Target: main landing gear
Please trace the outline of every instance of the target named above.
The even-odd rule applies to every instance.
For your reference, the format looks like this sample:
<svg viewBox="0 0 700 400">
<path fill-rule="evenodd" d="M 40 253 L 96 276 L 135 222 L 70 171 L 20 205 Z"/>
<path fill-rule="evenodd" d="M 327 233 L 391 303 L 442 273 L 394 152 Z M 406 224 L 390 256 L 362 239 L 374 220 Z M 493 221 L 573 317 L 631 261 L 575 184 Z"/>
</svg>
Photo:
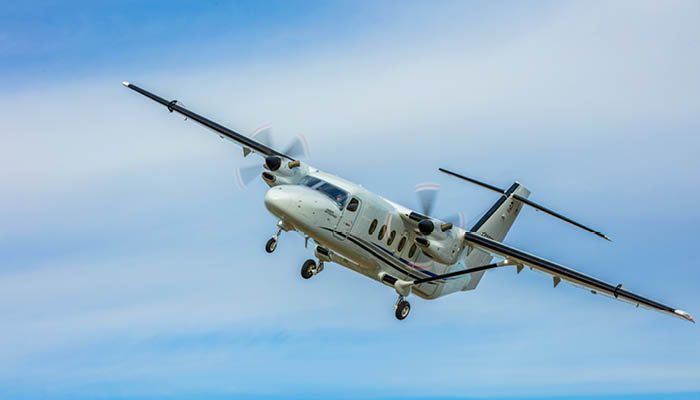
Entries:
<svg viewBox="0 0 700 400">
<path fill-rule="evenodd" d="M 331 261 L 331 255 L 330 251 L 320 246 L 316 246 L 315 254 L 318 259 L 318 263 L 315 259 L 308 259 L 301 265 L 300 274 L 303 279 L 307 280 L 324 270 L 324 261 Z M 411 310 L 411 306 L 409 302 L 404 299 L 410 292 L 410 286 L 408 289 L 397 286 L 398 298 L 394 305 L 395 317 L 399 320 L 403 320 L 407 318 Z M 266 242 L 265 249 L 266 253 L 273 253 L 276 249 L 282 230 L 287 231 L 281 220 L 278 224 L 278 231 Z M 308 237 L 305 238 L 308 242 Z"/>
<path fill-rule="evenodd" d="M 405 300 L 403 296 L 400 295 L 397 300 L 394 306 L 395 312 L 395 317 L 399 320 L 403 320 L 409 315 L 411 307 L 409 302 Z"/>
<path fill-rule="evenodd" d="M 303 264 L 301 268 L 301 276 L 305 279 L 309 279 L 315 275 L 321 272 L 324 268 L 323 262 L 319 262 L 318 265 L 313 259 L 307 259 Z"/>
</svg>

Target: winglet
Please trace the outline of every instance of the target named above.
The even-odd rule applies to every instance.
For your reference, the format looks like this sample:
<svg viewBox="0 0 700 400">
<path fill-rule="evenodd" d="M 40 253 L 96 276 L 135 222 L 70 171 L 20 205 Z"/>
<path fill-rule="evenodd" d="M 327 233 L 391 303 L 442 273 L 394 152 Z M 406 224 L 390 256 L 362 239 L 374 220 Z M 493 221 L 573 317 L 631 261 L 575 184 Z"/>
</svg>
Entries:
<svg viewBox="0 0 700 400">
<path fill-rule="evenodd" d="M 675 314 L 693 323 L 695 323 L 695 322 L 692 316 L 688 313 L 682 310 L 674 310 L 674 314 Z"/>
</svg>

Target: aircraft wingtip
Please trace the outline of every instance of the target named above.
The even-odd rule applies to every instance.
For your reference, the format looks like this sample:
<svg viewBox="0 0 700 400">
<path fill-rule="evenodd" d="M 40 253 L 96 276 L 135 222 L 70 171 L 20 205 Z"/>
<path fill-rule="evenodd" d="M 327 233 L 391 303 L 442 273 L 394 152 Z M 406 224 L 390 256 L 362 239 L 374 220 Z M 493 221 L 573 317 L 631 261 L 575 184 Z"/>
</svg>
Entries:
<svg viewBox="0 0 700 400">
<path fill-rule="evenodd" d="M 679 316 L 685 319 L 690 322 L 695 323 L 695 321 L 693 317 L 688 313 L 682 310 L 675 310 L 674 313 Z"/>
<path fill-rule="evenodd" d="M 593 233 L 598 236 L 606 240 L 607 241 L 612 242 L 612 241 L 608 236 L 603 233 L 598 231 L 594 231 Z"/>
<path fill-rule="evenodd" d="M 131 84 L 127 81 L 123 81 L 122 84 L 123 85 L 126 87 L 129 87 L 130 85 Z"/>
</svg>

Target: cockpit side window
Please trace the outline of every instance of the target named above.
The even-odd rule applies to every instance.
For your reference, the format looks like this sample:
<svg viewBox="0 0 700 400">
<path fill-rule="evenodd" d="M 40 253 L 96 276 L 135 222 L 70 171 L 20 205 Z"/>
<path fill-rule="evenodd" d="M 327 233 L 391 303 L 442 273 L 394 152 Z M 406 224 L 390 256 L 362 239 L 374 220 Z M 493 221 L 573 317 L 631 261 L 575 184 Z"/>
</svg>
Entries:
<svg viewBox="0 0 700 400">
<path fill-rule="evenodd" d="M 359 203 L 358 199 L 353 197 L 348 204 L 346 208 L 347 211 L 355 212 L 358 209 Z"/>
<path fill-rule="evenodd" d="M 348 193 L 334 185 L 333 185 L 318 178 L 307 175 L 299 181 L 299 185 L 306 186 L 314 190 L 321 192 L 335 202 L 339 209 L 343 208 L 349 196 Z"/>
</svg>

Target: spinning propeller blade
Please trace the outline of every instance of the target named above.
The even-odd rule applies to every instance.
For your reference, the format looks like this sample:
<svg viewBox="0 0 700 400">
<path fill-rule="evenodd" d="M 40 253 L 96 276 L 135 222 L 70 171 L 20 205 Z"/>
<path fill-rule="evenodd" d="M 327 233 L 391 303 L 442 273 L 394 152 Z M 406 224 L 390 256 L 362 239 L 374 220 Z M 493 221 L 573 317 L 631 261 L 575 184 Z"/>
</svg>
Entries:
<svg viewBox="0 0 700 400">
<path fill-rule="evenodd" d="M 261 174 L 263 169 L 262 165 L 249 165 L 251 166 L 239 167 L 236 169 L 236 173 L 238 181 L 241 187 L 245 187 L 252 181 Z"/>
<path fill-rule="evenodd" d="M 236 168 L 236 175 L 239 185 L 244 188 L 257 177 L 262 173 L 263 168 L 263 164 L 255 164 Z M 293 158 L 308 158 L 308 146 L 304 137 L 300 135 L 292 140 L 289 145 L 285 148 L 284 153 Z M 263 145 L 273 147 L 273 138 L 272 127 L 268 122 L 253 131 L 250 136 Z M 244 147 L 244 156 L 248 155 L 251 151 Z"/>
<path fill-rule="evenodd" d="M 440 185 L 435 183 L 425 182 L 427 183 L 421 183 L 415 186 L 415 191 L 420 203 L 421 207 L 421 211 L 423 215 L 428 216 L 431 214 L 438 191 L 439 191 Z"/>
<path fill-rule="evenodd" d="M 440 189 L 440 185 L 436 183 L 426 182 L 416 185 L 415 190 L 416 194 L 418 197 L 421 207 L 421 211 L 424 216 L 429 217 L 433 209 L 437 195 Z M 464 216 L 461 212 L 459 213 L 452 214 L 440 219 L 447 223 L 451 223 L 454 227 L 464 228 L 465 224 Z"/>
<path fill-rule="evenodd" d="M 285 153 L 290 155 L 296 158 L 308 158 L 308 145 L 306 140 L 303 135 L 298 135 L 300 136 L 295 137 L 285 149 Z"/>
<path fill-rule="evenodd" d="M 460 212 L 458 213 L 452 214 L 447 216 L 443 218 L 441 218 L 442 221 L 453 224 L 453 226 L 464 229 L 465 223 L 465 221 L 464 214 Z"/>
<path fill-rule="evenodd" d="M 251 135 L 251 137 L 256 139 L 259 142 L 269 147 L 273 147 L 272 134 L 272 129 L 270 123 L 266 123 L 256 129 Z"/>
</svg>

